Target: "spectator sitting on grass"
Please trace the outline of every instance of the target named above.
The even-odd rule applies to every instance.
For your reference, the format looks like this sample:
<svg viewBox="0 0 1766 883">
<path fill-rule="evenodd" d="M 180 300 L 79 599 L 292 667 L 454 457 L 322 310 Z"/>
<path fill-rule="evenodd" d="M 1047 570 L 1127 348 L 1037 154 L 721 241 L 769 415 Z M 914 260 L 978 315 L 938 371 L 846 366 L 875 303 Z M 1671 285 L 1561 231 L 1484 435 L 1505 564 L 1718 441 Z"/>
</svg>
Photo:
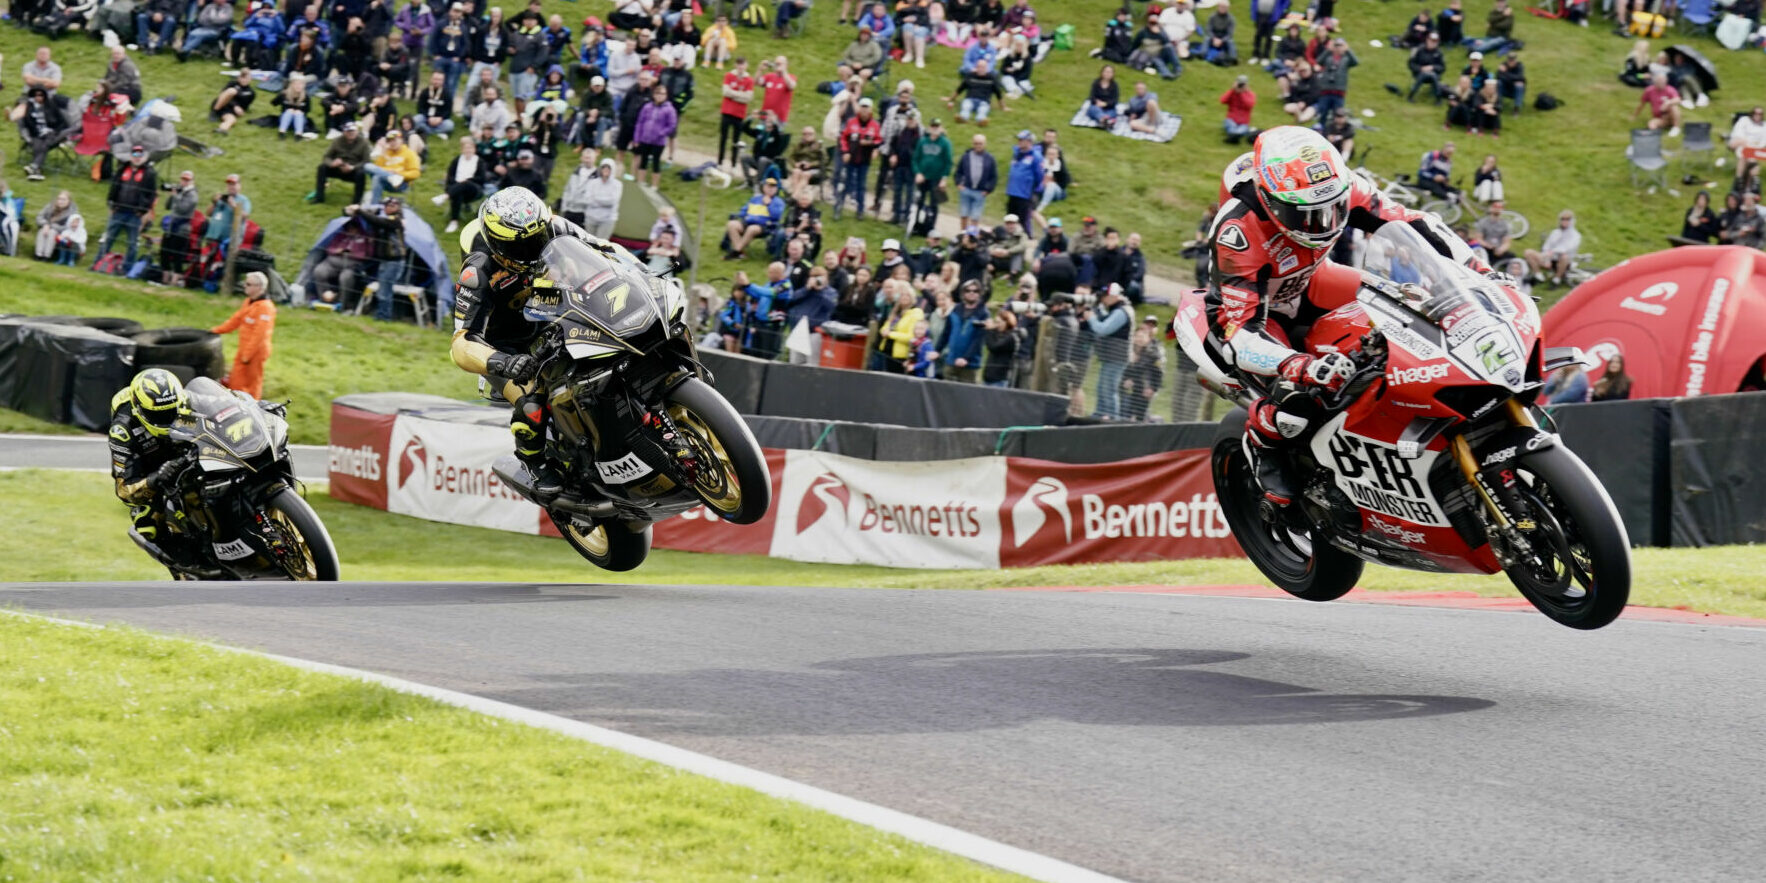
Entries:
<svg viewBox="0 0 1766 883">
<path fill-rule="evenodd" d="M 370 154 L 370 162 L 362 168 L 372 181 L 370 197 L 370 203 L 379 204 L 386 192 L 402 193 L 408 189 L 409 183 L 418 179 L 422 172 L 422 164 L 415 151 L 405 143 L 402 132 L 395 130 L 387 133 Z"/>
<path fill-rule="evenodd" d="M 1324 125 L 1322 133 L 1328 142 L 1347 160 L 1354 151 L 1356 130 L 1347 108 L 1337 108 L 1330 119 Z"/>
<path fill-rule="evenodd" d="M 1017 275 L 1023 271 L 1025 253 L 1029 244 L 1029 238 L 1017 214 L 1008 213 L 1004 216 L 1002 224 L 995 228 L 987 245 L 987 253 L 995 275 Z"/>
<path fill-rule="evenodd" d="M 42 260 L 53 260 L 56 256 L 57 240 L 62 231 L 66 229 L 69 218 L 79 215 L 77 207 L 70 192 L 63 189 L 39 211 L 36 219 L 37 229 L 34 252 L 35 257 Z"/>
<path fill-rule="evenodd" d="M 1284 112 L 1289 114 L 1297 124 L 1306 124 L 1314 118 L 1319 94 L 1315 69 L 1310 62 L 1302 58 L 1296 64 L 1293 69 L 1277 77 L 1278 96 Z"/>
<path fill-rule="evenodd" d="M 1161 77 L 1168 80 L 1174 79 L 1181 74 L 1182 67 L 1171 41 L 1156 16 L 1148 15 L 1144 25 L 1135 38 L 1136 48 L 1129 58 L 1129 64 L 1148 73 L 1156 72 Z"/>
<path fill-rule="evenodd" d="M 362 138 L 359 125 L 353 122 L 344 123 L 340 136 L 329 144 L 317 172 L 314 192 L 307 197 L 308 203 L 324 203 L 327 179 L 337 178 L 351 182 L 355 188 L 351 203 L 360 203 L 366 184 L 366 167 L 371 156 L 367 140 Z"/>
<path fill-rule="evenodd" d="M 965 122 L 973 120 L 978 126 L 986 126 L 991 109 L 996 102 L 1001 110 L 1005 110 L 1004 91 L 986 59 L 980 59 L 974 67 L 963 74 L 956 90 L 944 100 L 947 106 L 958 107 L 958 119 Z M 961 104 L 956 103 L 960 95 Z"/>
<path fill-rule="evenodd" d="M 1002 87 L 1008 97 L 1016 98 L 1028 95 L 1034 97 L 1034 85 L 1031 81 L 1035 61 L 1027 39 L 1022 33 L 1012 36 L 1010 50 L 1000 58 L 999 74 Z"/>
<path fill-rule="evenodd" d="M 63 76 L 61 67 L 53 61 L 51 47 L 41 46 L 36 49 L 33 59 L 22 66 L 22 80 L 27 90 L 38 87 L 43 88 L 46 93 L 54 93 L 61 85 Z"/>
<path fill-rule="evenodd" d="M 779 184 L 776 179 L 768 179 L 762 183 L 761 192 L 752 196 L 736 213 L 732 214 L 726 226 L 728 249 L 724 256 L 727 261 L 742 258 L 748 245 L 756 239 L 767 235 L 782 222 L 785 211 L 785 204 L 778 194 Z"/>
<path fill-rule="evenodd" d="M 562 204 L 567 219 L 574 213 L 581 215 L 579 223 L 592 235 L 604 239 L 611 238 L 618 220 L 623 191 L 623 182 L 618 174 L 616 164 L 610 157 L 594 162 L 592 155 L 585 151 L 583 158 L 587 161 L 572 174 L 564 189 Z"/>
<path fill-rule="evenodd" d="M 1113 128 L 1117 117 L 1117 107 L 1120 101 L 1120 89 L 1115 77 L 1115 68 L 1107 64 L 1102 66 L 1097 77 L 1091 85 L 1085 110 L 1088 119 L 1106 129 Z"/>
<path fill-rule="evenodd" d="M 782 254 L 787 242 L 799 240 L 804 242 L 806 255 L 813 257 L 821 252 L 822 226 L 820 210 L 814 206 L 813 192 L 805 187 L 794 192 L 792 203 L 782 222 L 769 237 L 768 254 L 775 256 Z"/>
<path fill-rule="evenodd" d="M 226 135 L 239 119 L 245 117 L 256 97 L 256 91 L 253 86 L 250 68 L 241 68 L 234 81 L 222 90 L 211 104 L 210 119 L 218 122 L 215 132 Z"/>
<path fill-rule="evenodd" d="M 1414 103 L 1417 91 L 1427 85 L 1436 104 L 1440 104 L 1444 92 L 1441 82 L 1441 77 L 1446 69 L 1444 56 L 1440 48 L 1440 36 L 1432 32 L 1427 34 L 1423 44 L 1412 50 L 1408 63 L 1413 79 L 1406 100 Z"/>
<path fill-rule="evenodd" d="M 325 110 L 327 138 L 336 137 L 331 133 L 341 133 L 344 124 L 359 121 L 366 109 L 366 104 L 357 93 L 354 81 L 346 78 L 337 81 L 330 95 L 323 97 L 321 103 Z"/>
<path fill-rule="evenodd" d="M 532 150 L 524 147 L 517 152 L 514 164 L 506 164 L 506 170 L 500 182 L 500 190 L 518 186 L 528 189 L 545 201 L 549 196 L 549 181 L 537 166 L 536 156 Z"/>
<path fill-rule="evenodd" d="M 1436 31 L 1443 45 L 1452 46 L 1461 45 L 1464 39 L 1464 23 L 1463 0 L 1448 0 L 1446 6 L 1436 17 Z"/>
<path fill-rule="evenodd" d="M 1489 256 L 1489 263 L 1493 266 L 1514 259 L 1512 232 L 1508 222 L 1502 215 L 1504 204 L 1500 201 L 1489 203 L 1485 215 L 1478 220 L 1476 226 L 1480 242 Z"/>
<path fill-rule="evenodd" d="M 1128 101 L 1124 116 L 1129 122 L 1131 130 L 1146 133 L 1156 133 L 1163 120 L 1162 113 L 1159 107 L 1157 93 L 1150 92 L 1146 83 L 1142 81 L 1135 84 L 1134 93 Z"/>
<path fill-rule="evenodd" d="M 994 44 L 994 31 L 991 25 L 984 23 L 978 23 L 975 28 L 976 42 L 965 50 L 962 62 L 959 67 L 959 74 L 966 74 L 974 71 L 980 62 L 986 61 L 990 69 L 997 65 L 999 50 Z"/>
<path fill-rule="evenodd" d="M 1176 56 L 1181 59 L 1189 59 L 1191 45 L 1190 40 L 1197 32 L 1197 22 L 1189 0 L 1175 0 L 1175 2 L 1165 7 L 1158 15 L 1162 31 L 1172 43 Z"/>
<path fill-rule="evenodd" d="M 1695 192 L 1694 201 L 1683 221 L 1683 227 L 1679 237 L 1695 242 L 1708 244 L 1717 237 L 1720 227 L 1717 215 L 1710 207 L 1710 194 L 1708 190 L 1700 189 Z"/>
<path fill-rule="evenodd" d="M 1218 66 L 1232 66 L 1238 63 L 1235 40 L 1236 22 L 1231 14 L 1229 0 L 1220 0 L 1216 4 L 1213 12 L 1203 26 L 1202 52 L 1205 60 Z"/>
<path fill-rule="evenodd" d="M 86 247 L 89 235 L 82 216 L 76 213 L 69 216 L 55 237 L 55 264 L 73 267 L 81 263 Z"/>
<path fill-rule="evenodd" d="M 1650 118 L 1647 123 L 1648 129 L 1655 130 L 1668 127 L 1667 137 L 1678 137 L 1680 133 L 1681 115 L 1680 94 L 1669 82 L 1666 74 L 1658 72 L 1651 75 L 1651 85 L 1645 88 L 1630 118 L 1635 119 L 1647 106 L 1650 110 Z"/>
<path fill-rule="evenodd" d="M 32 86 L 8 116 L 18 124 L 18 130 L 25 147 L 30 150 L 31 160 L 25 167 L 27 180 L 43 181 L 42 167 L 49 152 L 67 139 L 70 123 L 58 96 L 52 96 L 43 86 Z"/>
<path fill-rule="evenodd" d="M 870 80 L 885 57 L 884 47 L 873 38 L 873 32 L 867 27 L 860 27 L 855 38 L 846 48 L 839 59 L 839 63 L 847 67 L 857 76 L 866 81 Z"/>
<path fill-rule="evenodd" d="M 650 272 L 659 275 L 682 271 L 687 265 L 687 260 L 678 245 L 673 230 L 664 230 L 652 239 L 649 245 L 644 251 L 643 257 Z"/>
<path fill-rule="evenodd" d="M 1234 85 L 1219 98 L 1220 103 L 1226 106 L 1224 128 L 1227 144 L 1238 144 L 1244 139 L 1255 139 L 1257 131 L 1251 124 L 1252 113 L 1256 103 L 1256 96 L 1249 83 L 1248 76 L 1241 75 L 1236 78 Z"/>
<path fill-rule="evenodd" d="M 297 138 L 303 137 L 307 132 L 311 107 L 311 100 L 306 91 L 304 76 L 297 76 L 290 79 L 285 89 L 273 99 L 273 105 L 281 109 L 277 128 L 278 140 L 282 140 L 291 132 Z"/>
<path fill-rule="evenodd" d="M 1393 42 L 1397 48 L 1415 49 L 1424 45 L 1427 39 L 1434 31 L 1434 22 L 1427 9 L 1420 9 L 1410 21 L 1403 35 Z"/>
<path fill-rule="evenodd" d="M 1749 114 L 1736 120 L 1730 130 L 1726 143 L 1729 148 L 1735 152 L 1737 170 L 1744 169 L 1747 162 L 1766 157 L 1766 107 L 1755 105 Z"/>
<path fill-rule="evenodd" d="M 1574 262 L 1581 245 L 1581 235 L 1574 225 L 1574 213 L 1567 209 L 1560 213 L 1557 226 L 1547 235 L 1540 250 L 1526 250 L 1523 256 L 1531 269 L 1533 282 L 1543 282 L 1549 270 L 1552 285 L 1561 287 Z"/>
</svg>

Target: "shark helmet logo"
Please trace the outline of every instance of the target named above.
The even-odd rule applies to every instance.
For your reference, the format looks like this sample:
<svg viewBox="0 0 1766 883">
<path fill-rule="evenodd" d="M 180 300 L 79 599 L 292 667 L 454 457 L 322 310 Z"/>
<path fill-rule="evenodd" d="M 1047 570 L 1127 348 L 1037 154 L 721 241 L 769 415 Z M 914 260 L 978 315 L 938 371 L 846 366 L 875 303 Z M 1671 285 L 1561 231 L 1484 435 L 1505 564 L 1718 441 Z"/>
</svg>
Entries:
<svg viewBox="0 0 1766 883">
<path fill-rule="evenodd" d="M 1020 548 L 1036 535 L 1048 520 L 1045 509 L 1059 516 L 1063 528 L 1064 538 L 1070 544 L 1072 540 L 1072 520 L 1068 500 L 1068 489 L 1064 483 L 1052 476 L 1044 476 L 1037 479 L 1013 505 L 1011 511 L 1013 530 L 1014 548 Z"/>
<path fill-rule="evenodd" d="M 831 472 L 824 472 L 811 481 L 799 505 L 796 526 L 797 533 L 801 534 L 820 521 L 830 510 L 838 513 L 842 528 L 846 525 L 848 509 L 851 497 L 850 489 L 840 477 Z"/>
<path fill-rule="evenodd" d="M 400 470 L 398 488 L 402 490 L 408 480 L 420 470 L 426 472 L 427 464 L 427 453 L 424 443 L 420 438 L 412 437 L 407 442 L 398 459 Z"/>
</svg>

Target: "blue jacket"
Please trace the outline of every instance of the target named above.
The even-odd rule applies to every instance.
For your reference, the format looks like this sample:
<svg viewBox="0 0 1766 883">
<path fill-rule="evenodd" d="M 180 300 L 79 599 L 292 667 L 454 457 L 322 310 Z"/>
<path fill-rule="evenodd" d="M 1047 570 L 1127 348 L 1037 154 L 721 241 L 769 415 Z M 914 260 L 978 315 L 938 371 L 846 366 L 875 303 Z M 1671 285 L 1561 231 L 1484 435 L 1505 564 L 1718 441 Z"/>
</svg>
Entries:
<svg viewBox="0 0 1766 883">
<path fill-rule="evenodd" d="M 807 319 L 810 331 L 816 331 L 829 320 L 836 302 L 835 290 L 825 284 L 820 290 L 807 287 L 792 292 L 787 303 L 786 314 L 786 325 L 788 329 L 795 328 L 800 319 Z"/>
<path fill-rule="evenodd" d="M 910 356 L 913 360 L 907 371 L 912 376 L 930 379 L 933 375 L 933 367 L 935 360 L 931 357 L 937 351 L 930 339 L 923 339 L 917 344 L 910 344 Z"/>
<path fill-rule="evenodd" d="M 855 20 L 855 27 L 870 27 L 875 41 L 887 48 L 891 42 L 896 29 L 895 23 L 892 17 L 888 15 L 878 18 L 867 11 Z"/>
<path fill-rule="evenodd" d="M 1276 23 L 1282 20 L 1286 15 L 1290 5 L 1289 0 L 1278 0 L 1268 16 L 1259 15 L 1256 3 L 1252 1 L 1250 10 L 1253 21 L 1259 23 Z"/>
<path fill-rule="evenodd" d="M 754 194 L 732 218 L 748 224 L 756 224 L 769 231 L 778 225 L 783 218 L 785 210 L 785 203 L 781 197 L 775 196 L 769 202 L 765 194 Z"/>
<path fill-rule="evenodd" d="M 1007 195 L 1011 197 L 1027 198 L 1032 197 L 1041 189 L 1044 176 L 1041 152 L 1034 147 L 1026 149 L 1013 147 L 1013 160 L 1009 173 L 1007 188 Z"/>
<path fill-rule="evenodd" d="M 229 36 L 233 39 L 256 43 L 267 48 L 273 48 L 281 45 L 286 28 L 282 17 L 278 13 L 266 16 L 254 14 L 245 19 L 240 27 Z"/>
<path fill-rule="evenodd" d="M 990 153 L 982 152 L 980 156 L 981 160 L 979 177 L 970 175 L 970 157 L 974 151 L 965 151 L 954 159 L 953 180 L 958 188 L 982 191 L 990 193 L 997 188 L 998 182 L 997 163 Z"/>
<path fill-rule="evenodd" d="M 965 51 L 960 69 L 960 73 L 969 73 L 974 69 L 978 60 L 985 59 L 989 62 L 990 70 L 997 70 L 997 62 L 998 50 L 989 43 L 984 41 L 975 44 Z"/>
<path fill-rule="evenodd" d="M 965 370 L 979 368 L 981 349 L 985 335 L 984 324 L 988 318 L 987 306 L 978 303 L 972 310 L 960 302 L 952 311 L 943 327 L 938 347 L 941 356 L 940 361 L 948 367 L 954 368 L 958 358 L 966 360 Z"/>
<path fill-rule="evenodd" d="M 765 321 L 778 307 L 777 302 L 786 300 L 790 294 L 788 278 L 772 284 L 753 283 L 745 287 L 751 299 L 753 318 L 757 321 Z"/>
</svg>

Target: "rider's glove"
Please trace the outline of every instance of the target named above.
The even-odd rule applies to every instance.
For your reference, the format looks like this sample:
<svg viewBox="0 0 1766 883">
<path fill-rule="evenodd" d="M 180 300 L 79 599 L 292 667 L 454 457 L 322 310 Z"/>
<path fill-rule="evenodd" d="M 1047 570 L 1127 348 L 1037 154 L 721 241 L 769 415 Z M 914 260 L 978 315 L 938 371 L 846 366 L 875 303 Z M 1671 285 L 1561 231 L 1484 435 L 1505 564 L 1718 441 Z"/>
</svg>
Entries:
<svg viewBox="0 0 1766 883">
<path fill-rule="evenodd" d="M 1346 357 L 1335 352 L 1316 357 L 1298 352 L 1283 361 L 1277 370 L 1280 376 L 1293 383 L 1335 391 L 1342 388 L 1354 373 L 1354 364 Z"/>
<path fill-rule="evenodd" d="M 523 384 L 532 379 L 537 372 L 538 362 L 530 355 L 498 352 L 486 358 L 486 366 L 491 373 L 508 379 L 517 384 Z"/>
<path fill-rule="evenodd" d="M 161 465 L 149 479 L 149 484 L 153 487 L 162 491 L 171 487 L 186 464 L 182 459 L 176 459 Z"/>
<path fill-rule="evenodd" d="M 1496 270 L 1488 270 L 1483 274 L 1486 279 L 1508 289 L 1519 289 L 1519 281 L 1514 277 L 1506 273 Z"/>
</svg>

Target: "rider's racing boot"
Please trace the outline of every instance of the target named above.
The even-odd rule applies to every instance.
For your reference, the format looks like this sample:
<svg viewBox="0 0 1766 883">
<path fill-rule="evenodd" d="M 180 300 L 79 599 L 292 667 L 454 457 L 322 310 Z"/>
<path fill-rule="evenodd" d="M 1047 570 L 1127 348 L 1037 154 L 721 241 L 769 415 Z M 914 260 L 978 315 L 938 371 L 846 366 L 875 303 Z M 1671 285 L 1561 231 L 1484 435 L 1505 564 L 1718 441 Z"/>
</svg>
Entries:
<svg viewBox="0 0 1766 883">
<path fill-rule="evenodd" d="M 527 467 L 536 495 L 550 497 L 560 494 L 564 489 L 562 476 L 547 460 L 544 453 L 545 423 L 544 405 L 538 396 L 531 395 L 520 398 L 515 404 L 511 424 L 517 458 Z"/>
<path fill-rule="evenodd" d="M 1283 448 L 1306 428 L 1308 421 L 1296 415 L 1281 412 L 1276 404 L 1266 397 L 1253 404 L 1247 423 L 1245 448 L 1255 467 L 1255 474 L 1267 500 L 1274 505 L 1285 507 L 1295 499 L 1295 483 L 1291 477 L 1292 467 Z"/>
</svg>

